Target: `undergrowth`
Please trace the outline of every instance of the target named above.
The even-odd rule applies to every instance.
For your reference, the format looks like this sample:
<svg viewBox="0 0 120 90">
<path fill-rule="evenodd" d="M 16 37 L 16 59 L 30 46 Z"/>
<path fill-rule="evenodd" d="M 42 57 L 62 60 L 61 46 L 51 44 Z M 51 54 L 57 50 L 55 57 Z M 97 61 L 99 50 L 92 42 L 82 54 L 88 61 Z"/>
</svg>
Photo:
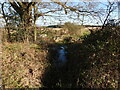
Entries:
<svg viewBox="0 0 120 90">
<path fill-rule="evenodd" d="M 41 86 L 41 82 L 40 78 L 42 78 L 42 74 L 44 73 L 45 66 L 46 68 L 48 64 L 47 63 L 46 56 L 47 52 L 46 50 L 42 50 L 41 51 L 40 46 L 39 46 L 35 44 L 19 43 L 4 43 L 3 49 L 3 53 L 2 57 L 3 55 L 2 68 L 2 76 L 3 86 L 5 86 L 5 88 L 24 88 L 26 87 L 31 88 L 35 87 L 33 88 L 43 87 Z"/>
</svg>

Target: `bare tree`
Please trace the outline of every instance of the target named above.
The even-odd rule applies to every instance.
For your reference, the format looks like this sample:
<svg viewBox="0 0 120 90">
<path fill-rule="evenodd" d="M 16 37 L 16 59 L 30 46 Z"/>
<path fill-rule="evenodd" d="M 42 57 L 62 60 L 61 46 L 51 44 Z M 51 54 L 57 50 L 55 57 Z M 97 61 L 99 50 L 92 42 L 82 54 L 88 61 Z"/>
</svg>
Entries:
<svg viewBox="0 0 120 90">
<path fill-rule="evenodd" d="M 114 2 L 112 2 L 112 3 L 108 1 L 109 2 L 107 15 L 103 23 L 102 30 L 104 28 L 107 21 L 111 13 L 112 12 L 113 12 L 115 8 L 113 8 Z"/>
<path fill-rule="evenodd" d="M 22 2 L 25 0 L 15 0 L 13 1 L 9 0 L 9 2 L 14 9 L 19 15 L 21 19 L 21 22 L 25 31 L 25 39 L 28 43 L 29 39 L 28 38 L 29 28 L 32 24 L 32 6 L 33 6 L 37 3 L 30 1 L 32 2 Z"/>
<path fill-rule="evenodd" d="M 2 17 L 4 18 L 6 25 L 5 26 L 5 30 L 7 30 L 7 41 L 10 42 L 11 42 L 11 36 L 10 32 L 9 23 L 8 24 L 9 20 L 8 15 L 5 14 L 5 9 L 4 11 L 5 5 L 5 3 L 2 3 L 1 6 L 2 15 L 4 15 Z M 10 16 L 9 15 L 9 17 L 10 17 Z"/>
<path fill-rule="evenodd" d="M 15 12 L 19 14 L 21 21 L 23 29 L 24 27 L 25 33 L 25 40 L 28 41 L 29 41 L 28 34 L 30 30 L 29 27 L 31 26 L 35 26 L 35 24 L 36 20 L 40 17 L 50 17 L 57 18 L 57 19 L 61 17 L 63 13 L 64 15 L 69 15 L 69 18 L 71 18 L 75 19 L 81 15 L 83 16 L 87 16 L 92 15 L 90 16 L 94 16 L 99 12 L 95 9 L 94 9 L 95 4 L 91 3 L 90 3 L 86 6 L 85 7 L 87 7 L 88 8 L 84 8 L 84 6 L 83 7 L 79 2 L 78 4 L 74 4 L 74 2 L 71 2 L 71 6 L 68 1 L 68 0 L 64 2 L 54 0 L 50 0 L 53 2 L 34 2 L 34 0 L 28 1 L 30 0 L 26 0 L 26 2 L 23 0 L 9 0 L 9 2 L 11 6 L 11 8 L 13 8 Z M 37 35 L 36 29 L 34 29 L 34 41 L 36 41 Z M 82 20 L 81 20 L 82 22 L 84 21 Z"/>
</svg>

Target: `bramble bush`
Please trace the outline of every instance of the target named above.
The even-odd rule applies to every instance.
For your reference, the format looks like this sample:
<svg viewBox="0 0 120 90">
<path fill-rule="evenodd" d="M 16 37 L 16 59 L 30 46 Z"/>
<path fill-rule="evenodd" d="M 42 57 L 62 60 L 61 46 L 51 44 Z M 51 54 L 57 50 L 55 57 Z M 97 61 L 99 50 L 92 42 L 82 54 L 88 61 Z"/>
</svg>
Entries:
<svg viewBox="0 0 120 90">
<path fill-rule="evenodd" d="M 83 67 L 85 71 L 82 72 L 84 77 L 83 80 L 86 85 L 83 87 L 96 88 L 118 88 L 118 70 L 118 62 L 119 64 L 118 58 L 120 50 L 120 32 L 119 28 L 108 28 L 108 27 L 103 30 L 99 30 L 92 34 L 91 34 L 84 38 L 83 45 L 85 50 L 84 51 L 85 56 L 84 60 Z"/>
<path fill-rule="evenodd" d="M 118 58 L 120 50 L 120 32 L 119 28 L 106 28 L 103 30 L 99 30 L 94 32 L 89 35 L 85 36 L 82 43 L 72 43 L 67 45 L 68 49 L 67 50 L 68 63 L 66 65 L 63 70 L 64 74 L 61 81 L 62 82 L 61 87 L 68 87 L 93 88 L 118 88 L 118 79 L 119 81 L 118 68 L 119 58 Z"/>
</svg>

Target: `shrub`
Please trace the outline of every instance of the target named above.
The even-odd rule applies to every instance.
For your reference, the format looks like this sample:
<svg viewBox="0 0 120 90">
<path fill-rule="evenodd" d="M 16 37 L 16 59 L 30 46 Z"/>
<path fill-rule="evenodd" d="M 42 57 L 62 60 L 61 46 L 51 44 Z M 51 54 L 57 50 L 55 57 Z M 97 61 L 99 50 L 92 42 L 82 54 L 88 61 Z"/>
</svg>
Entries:
<svg viewBox="0 0 120 90">
<path fill-rule="evenodd" d="M 68 22 L 67 21 L 64 25 L 65 28 L 69 30 L 67 31 L 71 34 L 76 34 L 78 30 L 80 30 L 82 26 L 77 25 L 73 23 Z"/>
<path fill-rule="evenodd" d="M 63 83 L 62 82 L 62 87 L 73 87 L 92 88 L 118 88 L 118 84 L 119 76 L 118 68 L 119 58 L 118 58 L 120 50 L 120 31 L 116 28 L 117 29 L 108 28 L 110 29 L 100 30 L 97 31 L 92 34 L 85 36 L 82 43 L 81 44 L 77 43 L 73 43 L 67 44 L 67 52 L 68 62 L 63 70 L 64 74 L 66 77 L 61 80 Z"/>
<path fill-rule="evenodd" d="M 84 65 L 83 68 L 84 68 L 82 74 L 84 76 L 83 80 L 86 85 L 86 86 L 83 87 L 96 88 L 118 88 L 118 59 L 120 48 L 120 30 L 116 29 L 109 28 L 106 29 L 97 31 L 93 34 L 91 34 L 84 38 L 84 40 L 83 45 L 85 50 L 84 51 L 85 56 L 84 60 L 85 60 L 83 64 Z"/>
</svg>

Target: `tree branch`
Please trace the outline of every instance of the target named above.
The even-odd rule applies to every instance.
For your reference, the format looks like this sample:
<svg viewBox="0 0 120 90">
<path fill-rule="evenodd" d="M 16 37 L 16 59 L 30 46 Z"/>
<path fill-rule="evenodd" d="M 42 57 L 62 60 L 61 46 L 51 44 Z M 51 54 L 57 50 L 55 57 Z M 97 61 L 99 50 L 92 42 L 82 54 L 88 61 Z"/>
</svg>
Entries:
<svg viewBox="0 0 120 90">
<path fill-rule="evenodd" d="M 14 2 L 10 0 L 8 0 L 11 5 L 17 13 L 21 16 L 23 13 L 23 12 L 22 8 L 18 7 L 18 5 Z"/>
<path fill-rule="evenodd" d="M 62 6 L 64 9 L 68 9 L 75 12 L 77 11 L 80 12 L 92 13 L 90 12 L 98 13 L 95 11 L 91 11 L 83 10 L 79 10 L 79 9 L 68 6 L 65 5 L 67 4 L 64 4 L 61 2 L 56 1 L 52 0 L 53 2 L 58 4 Z"/>
</svg>

